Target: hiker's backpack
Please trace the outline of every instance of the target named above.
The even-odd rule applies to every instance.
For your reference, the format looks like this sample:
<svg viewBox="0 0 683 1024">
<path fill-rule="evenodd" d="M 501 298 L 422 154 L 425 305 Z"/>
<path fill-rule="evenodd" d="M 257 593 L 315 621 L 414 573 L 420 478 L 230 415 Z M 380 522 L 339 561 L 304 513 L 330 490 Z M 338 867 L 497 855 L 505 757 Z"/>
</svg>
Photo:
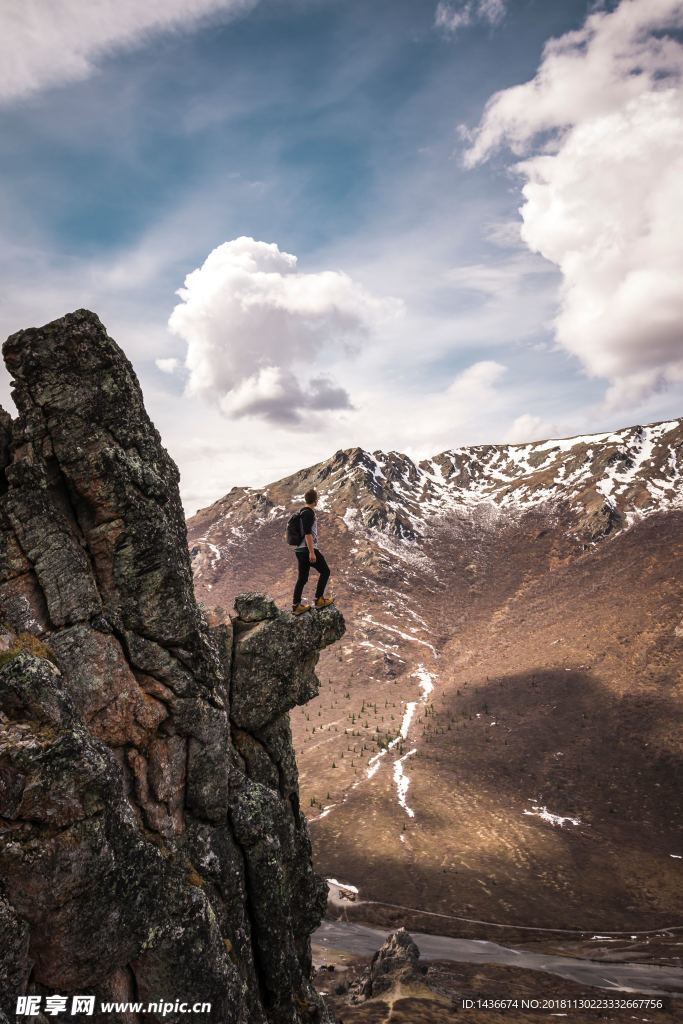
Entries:
<svg viewBox="0 0 683 1024">
<path fill-rule="evenodd" d="M 303 525 L 301 515 L 301 511 L 292 514 L 288 521 L 286 531 L 286 537 L 288 545 L 297 546 L 303 541 Z"/>
</svg>

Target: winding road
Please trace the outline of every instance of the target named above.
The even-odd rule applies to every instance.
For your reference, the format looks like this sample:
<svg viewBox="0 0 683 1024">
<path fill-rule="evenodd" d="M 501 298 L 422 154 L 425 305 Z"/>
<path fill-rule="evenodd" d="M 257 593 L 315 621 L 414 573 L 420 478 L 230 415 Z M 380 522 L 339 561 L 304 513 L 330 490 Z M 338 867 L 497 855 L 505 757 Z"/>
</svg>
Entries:
<svg viewBox="0 0 683 1024">
<path fill-rule="evenodd" d="M 609 963 L 513 949 L 490 941 L 453 938 L 411 931 L 411 936 L 417 944 L 423 960 L 446 960 L 463 963 L 485 963 L 546 972 L 579 983 L 616 992 L 628 992 L 654 995 L 683 996 L 683 969 L 679 968 L 639 963 Z M 334 951 L 363 956 L 370 956 L 385 942 L 388 932 L 356 923 L 324 921 L 311 938 L 320 951 Z"/>
</svg>

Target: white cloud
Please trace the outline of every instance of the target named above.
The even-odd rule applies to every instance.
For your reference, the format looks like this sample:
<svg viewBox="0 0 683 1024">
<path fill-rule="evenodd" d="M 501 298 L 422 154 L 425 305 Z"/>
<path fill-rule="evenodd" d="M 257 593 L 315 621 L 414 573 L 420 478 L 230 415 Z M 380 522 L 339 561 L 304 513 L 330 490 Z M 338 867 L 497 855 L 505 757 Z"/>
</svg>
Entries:
<svg viewBox="0 0 683 1024">
<path fill-rule="evenodd" d="M 256 415 L 279 424 L 302 424 L 304 412 L 350 408 L 350 397 L 319 368 L 352 353 L 359 339 L 370 335 L 377 326 L 401 313 L 402 304 L 395 299 L 378 299 L 341 271 L 299 272 L 296 256 L 280 250 L 277 245 L 242 237 L 215 247 L 201 267 L 189 274 L 178 294 L 181 299 L 169 319 L 169 329 L 187 343 L 188 394 L 206 397 L 231 416 Z"/>
<path fill-rule="evenodd" d="M 505 366 L 493 360 L 483 360 L 471 365 L 457 375 L 449 386 L 448 391 L 449 397 L 470 404 L 474 404 L 489 393 L 500 382 L 506 371 Z"/>
<path fill-rule="evenodd" d="M 168 374 L 174 374 L 180 365 L 180 361 L 174 357 L 170 357 L 168 358 L 158 358 L 155 360 L 155 364 L 161 372 Z"/>
<path fill-rule="evenodd" d="M 461 28 L 467 27 L 478 21 L 485 21 L 492 25 L 499 23 L 505 17 L 506 7 L 506 0 L 440 0 L 437 6 L 435 14 L 435 26 L 449 33 L 454 33 Z"/>
<path fill-rule="evenodd" d="M 525 413 L 517 416 L 505 434 L 503 441 L 510 443 L 522 443 L 547 439 L 553 437 L 562 436 L 562 429 L 557 427 L 540 417 L 529 413 Z"/>
<path fill-rule="evenodd" d="M 146 42 L 155 33 L 195 26 L 213 15 L 233 16 L 251 9 L 259 0 L 113 0 L 21 0 L 0 4 L 0 101 L 7 101 L 48 86 L 86 78 L 93 73 L 99 61 L 113 53 L 132 48 Z"/>
<path fill-rule="evenodd" d="M 579 359 L 588 375 L 608 380 L 607 404 L 622 409 L 683 377 L 683 234 L 677 225 L 683 200 L 683 45 L 666 32 L 683 28 L 683 0 L 624 0 L 614 11 L 591 13 L 582 28 L 547 43 L 540 67 L 532 80 L 491 96 L 464 159 L 470 168 L 483 161 L 504 143 L 522 158 L 514 167 L 524 177 L 521 236 L 529 248 L 556 264 L 564 275 L 554 333 L 559 344 Z"/>
<path fill-rule="evenodd" d="M 326 377 L 322 376 L 311 379 L 306 390 L 294 374 L 274 366 L 267 366 L 245 380 L 221 399 L 219 405 L 223 412 L 233 417 L 248 416 L 260 416 L 273 422 L 293 426 L 306 424 L 305 413 L 346 409 L 351 408 L 351 402 L 347 391 Z"/>
</svg>

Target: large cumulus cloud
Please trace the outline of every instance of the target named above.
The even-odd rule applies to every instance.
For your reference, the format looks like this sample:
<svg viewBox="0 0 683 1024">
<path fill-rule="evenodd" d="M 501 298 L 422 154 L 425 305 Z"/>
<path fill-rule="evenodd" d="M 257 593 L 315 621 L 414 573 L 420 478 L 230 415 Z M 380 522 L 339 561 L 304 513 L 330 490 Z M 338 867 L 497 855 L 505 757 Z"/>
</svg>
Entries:
<svg viewBox="0 0 683 1024">
<path fill-rule="evenodd" d="M 380 324 L 401 312 L 401 303 L 392 299 L 378 299 L 342 271 L 299 272 L 296 256 L 280 250 L 277 245 L 242 236 L 215 248 L 200 267 L 189 274 L 178 294 L 181 299 L 169 319 L 169 329 L 187 343 L 185 366 L 188 376 L 188 392 L 214 400 L 225 414 L 235 416 L 255 415 L 278 424 L 298 425 L 313 413 L 351 407 L 350 396 L 323 369 L 353 352 L 354 347 Z"/>
<path fill-rule="evenodd" d="M 679 225 L 683 196 L 683 47 L 672 31 L 683 28 L 683 0 L 623 0 L 615 10 L 593 12 L 579 30 L 549 41 L 534 79 L 491 96 L 477 130 L 470 132 L 465 164 L 475 167 L 505 143 L 521 158 L 514 167 L 524 177 L 521 236 L 528 246 L 559 266 L 564 278 L 555 330 L 558 343 L 580 360 L 589 375 L 608 380 L 607 402 L 622 409 L 675 381 L 683 380 L 683 234 Z"/>
</svg>

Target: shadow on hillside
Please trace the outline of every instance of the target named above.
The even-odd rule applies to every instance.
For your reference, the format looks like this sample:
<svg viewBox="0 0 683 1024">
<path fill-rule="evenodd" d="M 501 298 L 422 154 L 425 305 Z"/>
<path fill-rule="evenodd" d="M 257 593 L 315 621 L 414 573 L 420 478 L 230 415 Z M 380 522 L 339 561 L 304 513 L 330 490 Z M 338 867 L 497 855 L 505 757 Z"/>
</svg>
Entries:
<svg viewBox="0 0 683 1024">
<path fill-rule="evenodd" d="M 561 791 L 567 814 L 580 815 L 596 809 L 624 819 L 674 829 L 683 816 L 683 753 L 682 734 L 683 706 L 669 691 L 615 695 L 594 673 L 583 669 L 546 670 L 541 667 L 523 673 L 470 682 L 459 697 L 451 694 L 444 699 L 446 710 L 435 716 L 437 730 L 448 720 L 459 725 L 427 742 L 427 751 L 456 765 L 459 776 L 480 785 L 494 779 L 497 792 L 519 793 Z"/>
<path fill-rule="evenodd" d="M 360 879 L 364 895 L 384 901 L 454 913 L 500 920 L 574 928 L 643 927 L 673 922 L 681 913 L 680 862 L 671 859 L 682 817 L 683 761 L 680 750 L 682 708 L 668 694 L 613 695 L 592 672 L 581 669 L 565 671 L 539 669 L 470 683 L 460 696 L 452 694 L 428 720 L 431 731 L 416 729 L 412 739 L 419 752 L 405 765 L 410 777 L 409 802 L 416 816 L 407 821 L 395 797 L 389 764 L 379 796 L 359 787 L 334 821 L 332 814 L 312 832 L 320 870 L 351 881 Z M 562 827 L 526 813 L 535 806 L 581 823 Z"/>
</svg>

